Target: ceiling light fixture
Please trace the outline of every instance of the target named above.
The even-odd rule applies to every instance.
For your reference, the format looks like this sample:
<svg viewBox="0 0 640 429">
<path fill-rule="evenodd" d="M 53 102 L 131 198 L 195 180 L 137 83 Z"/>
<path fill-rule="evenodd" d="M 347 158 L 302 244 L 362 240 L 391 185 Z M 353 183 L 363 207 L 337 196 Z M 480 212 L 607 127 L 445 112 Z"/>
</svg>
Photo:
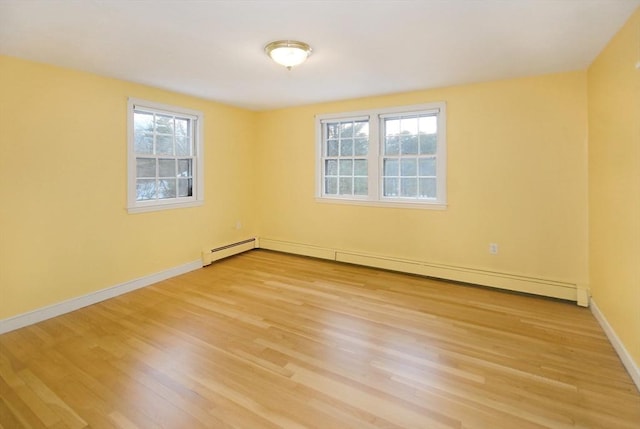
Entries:
<svg viewBox="0 0 640 429">
<path fill-rule="evenodd" d="M 290 40 L 280 40 L 269 43 L 265 47 L 265 53 L 275 62 L 286 67 L 289 71 L 294 66 L 296 66 L 304 62 L 312 52 L 311 46 L 303 42 Z"/>
</svg>

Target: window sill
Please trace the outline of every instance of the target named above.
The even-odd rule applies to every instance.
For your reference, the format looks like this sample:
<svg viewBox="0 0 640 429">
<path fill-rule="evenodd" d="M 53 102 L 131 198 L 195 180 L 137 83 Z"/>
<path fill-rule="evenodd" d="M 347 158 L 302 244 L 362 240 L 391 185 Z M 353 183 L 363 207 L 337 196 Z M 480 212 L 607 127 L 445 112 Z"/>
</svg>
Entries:
<svg viewBox="0 0 640 429">
<path fill-rule="evenodd" d="M 385 201 L 359 200 L 339 198 L 315 197 L 316 202 L 327 204 L 352 205 L 361 206 L 377 207 L 396 208 L 421 209 L 426 210 L 447 210 L 447 204 L 445 203 L 410 202 L 406 201 Z"/>
<path fill-rule="evenodd" d="M 143 205 L 130 207 L 126 207 L 129 214 L 141 213 L 159 211 L 174 209 L 202 206 L 205 202 L 201 200 L 197 200 L 197 201 L 166 203 Z"/>
</svg>

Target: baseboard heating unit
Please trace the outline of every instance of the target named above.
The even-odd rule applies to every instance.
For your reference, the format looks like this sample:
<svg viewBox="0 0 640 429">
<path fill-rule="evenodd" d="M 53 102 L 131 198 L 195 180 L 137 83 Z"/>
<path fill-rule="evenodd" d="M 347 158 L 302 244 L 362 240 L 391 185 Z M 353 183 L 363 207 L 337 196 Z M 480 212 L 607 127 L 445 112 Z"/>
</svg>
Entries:
<svg viewBox="0 0 640 429">
<path fill-rule="evenodd" d="M 229 244 L 211 249 L 206 249 L 202 251 L 202 265 L 205 266 L 210 265 L 212 262 L 231 256 L 250 250 L 254 249 L 259 247 L 256 237 L 252 238 Z"/>
</svg>

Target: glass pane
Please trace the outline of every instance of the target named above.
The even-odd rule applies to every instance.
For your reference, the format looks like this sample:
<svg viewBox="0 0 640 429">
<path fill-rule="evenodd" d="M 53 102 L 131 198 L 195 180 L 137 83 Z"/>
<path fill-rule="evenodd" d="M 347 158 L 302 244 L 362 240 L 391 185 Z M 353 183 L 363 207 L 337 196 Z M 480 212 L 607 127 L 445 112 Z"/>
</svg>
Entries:
<svg viewBox="0 0 640 429">
<path fill-rule="evenodd" d="M 164 135 L 156 135 L 156 153 L 166 155 L 173 155 L 173 137 Z"/>
<path fill-rule="evenodd" d="M 418 139 L 417 135 L 404 135 L 400 137 L 401 139 L 401 144 L 402 154 L 409 155 L 414 155 L 418 154 Z"/>
<path fill-rule="evenodd" d="M 338 164 L 337 160 L 325 160 L 325 175 L 330 176 L 336 176 L 338 173 Z"/>
<path fill-rule="evenodd" d="M 368 139 L 364 138 L 359 138 L 354 140 L 354 154 L 357 156 L 366 156 L 368 153 Z"/>
<path fill-rule="evenodd" d="M 400 133 L 400 120 L 396 119 L 389 119 L 385 120 L 385 135 L 387 136 L 396 135 Z"/>
<path fill-rule="evenodd" d="M 175 118 L 175 134 L 181 136 L 189 136 L 190 134 L 190 120 L 185 118 Z"/>
<path fill-rule="evenodd" d="M 178 179 L 178 197 L 188 197 L 193 196 L 192 183 L 192 179 Z"/>
<path fill-rule="evenodd" d="M 366 121 L 357 122 L 355 128 L 355 137 L 359 137 L 368 138 L 369 136 L 369 125 L 368 120 Z"/>
<path fill-rule="evenodd" d="M 385 140 L 385 149 L 384 151 L 386 155 L 398 155 L 399 153 L 399 137 L 395 136 L 391 136 L 393 137 L 387 137 Z"/>
<path fill-rule="evenodd" d="M 384 159 L 383 164 L 384 162 L 383 175 L 386 176 L 398 176 L 399 174 L 399 161 L 396 159 Z"/>
<path fill-rule="evenodd" d="M 351 176 L 353 173 L 353 161 L 351 160 L 342 160 L 342 158 L 339 162 L 339 175 L 342 176 Z"/>
<path fill-rule="evenodd" d="M 420 198 L 437 198 L 437 193 L 436 178 L 420 178 L 419 181 L 419 187 L 420 191 L 419 194 Z"/>
<path fill-rule="evenodd" d="M 134 134 L 150 133 L 154 132 L 153 131 L 153 113 L 146 113 L 134 111 Z"/>
<path fill-rule="evenodd" d="M 368 193 L 368 182 L 367 178 L 356 177 L 355 179 L 354 177 L 354 194 L 357 195 L 367 195 Z"/>
<path fill-rule="evenodd" d="M 350 122 L 346 123 L 342 123 L 340 126 L 340 137 L 342 138 L 346 138 L 353 137 L 354 131 L 354 124 L 353 122 Z"/>
<path fill-rule="evenodd" d="M 403 176 L 416 176 L 417 174 L 417 160 L 414 158 L 410 158 L 408 159 L 401 159 L 401 168 L 400 175 Z"/>
<path fill-rule="evenodd" d="M 353 156 L 353 139 L 342 139 L 344 140 L 340 140 L 340 156 Z"/>
<path fill-rule="evenodd" d="M 173 116 L 161 115 L 156 115 L 155 129 L 156 133 L 170 134 L 174 134 Z"/>
<path fill-rule="evenodd" d="M 156 183 L 155 179 L 137 179 L 136 182 L 136 200 L 139 201 L 147 200 L 156 198 Z"/>
<path fill-rule="evenodd" d="M 333 177 L 331 178 L 325 178 L 325 194 L 333 194 L 333 195 L 337 194 L 338 188 L 338 181 L 337 177 Z"/>
<path fill-rule="evenodd" d="M 383 184 L 383 188 L 384 196 L 393 197 L 398 196 L 399 179 L 395 178 L 385 178 Z"/>
<path fill-rule="evenodd" d="M 357 176 L 367 176 L 368 172 L 367 164 L 367 160 L 360 159 L 356 159 L 355 161 L 354 159 L 354 175 Z"/>
<path fill-rule="evenodd" d="M 193 173 L 192 172 L 192 160 L 188 159 L 179 159 L 178 162 L 178 167 L 177 176 L 182 177 L 192 177 Z"/>
<path fill-rule="evenodd" d="M 433 134 L 437 133 L 437 116 L 425 116 L 420 118 L 419 119 L 419 132 L 427 134 Z"/>
<path fill-rule="evenodd" d="M 141 132 L 136 132 L 134 139 L 134 152 L 141 154 L 153 154 L 153 134 L 148 134 Z"/>
<path fill-rule="evenodd" d="M 192 155 L 192 151 L 191 138 L 187 136 L 175 136 L 176 149 L 175 147 L 176 152 L 175 154 L 179 156 L 188 156 Z"/>
<path fill-rule="evenodd" d="M 340 178 L 339 179 L 339 194 L 344 195 L 349 195 L 353 194 L 352 185 L 352 178 L 350 177 L 342 177 Z"/>
<path fill-rule="evenodd" d="M 424 134 L 419 136 L 420 142 L 420 154 L 436 154 L 437 146 L 437 134 Z"/>
<path fill-rule="evenodd" d="M 417 179 L 413 178 L 401 178 L 401 196 L 406 197 L 417 197 L 417 188 L 418 186 Z"/>
<path fill-rule="evenodd" d="M 158 186 L 157 191 L 159 199 L 174 198 L 176 197 L 176 179 L 162 179 L 158 181 Z"/>
<path fill-rule="evenodd" d="M 400 122 L 400 134 L 409 134 L 416 135 L 418 132 L 418 117 L 409 117 L 407 118 L 402 118 Z"/>
<path fill-rule="evenodd" d="M 161 177 L 176 177 L 176 163 L 175 159 L 158 159 L 158 171 L 159 169 L 158 176 Z"/>
<path fill-rule="evenodd" d="M 153 158 L 136 158 L 136 177 L 140 178 L 143 177 L 147 177 L 156 178 L 156 160 Z"/>
<path fill-rule="evenodd" d="M 337 139 L 339 136 L 338 124 L 334 123 L 330 123 L 332 124 L 327 124 L 327 139 Z"/>
<path fill-rule="evenodd" d="M 436 158 L 419 158 L 419 176 L 436 176 Z"/>
<path fill-rule="evenodd" d="M 338 145 L 338 141 L 336 140 L 328 140 L 327 143 L 327 156 L 338 156 L 339 154 Z"/>
</svg>

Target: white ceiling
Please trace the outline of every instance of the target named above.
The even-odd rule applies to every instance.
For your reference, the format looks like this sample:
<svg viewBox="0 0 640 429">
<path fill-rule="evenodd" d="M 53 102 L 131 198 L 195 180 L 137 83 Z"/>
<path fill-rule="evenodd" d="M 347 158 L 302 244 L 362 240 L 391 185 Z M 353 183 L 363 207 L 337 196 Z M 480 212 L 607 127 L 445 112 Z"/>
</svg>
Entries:
<svg viewBox="0 0 640 429">
<path fill-rule="evenodd" d="M 585 69 L 640 4 L 640 0 L 318 0 L 207 1 L 178 0 L 0 0 L 0 53 L 151 85 L 255 110 L 262 110 L 310 103 L 516 77 Z M 262 50 L 265 44 L 276 39 L 294 39 L 308 42 L 315 51 L 306 63 L 289 71 L 271 62 Z"/>
</svg>

